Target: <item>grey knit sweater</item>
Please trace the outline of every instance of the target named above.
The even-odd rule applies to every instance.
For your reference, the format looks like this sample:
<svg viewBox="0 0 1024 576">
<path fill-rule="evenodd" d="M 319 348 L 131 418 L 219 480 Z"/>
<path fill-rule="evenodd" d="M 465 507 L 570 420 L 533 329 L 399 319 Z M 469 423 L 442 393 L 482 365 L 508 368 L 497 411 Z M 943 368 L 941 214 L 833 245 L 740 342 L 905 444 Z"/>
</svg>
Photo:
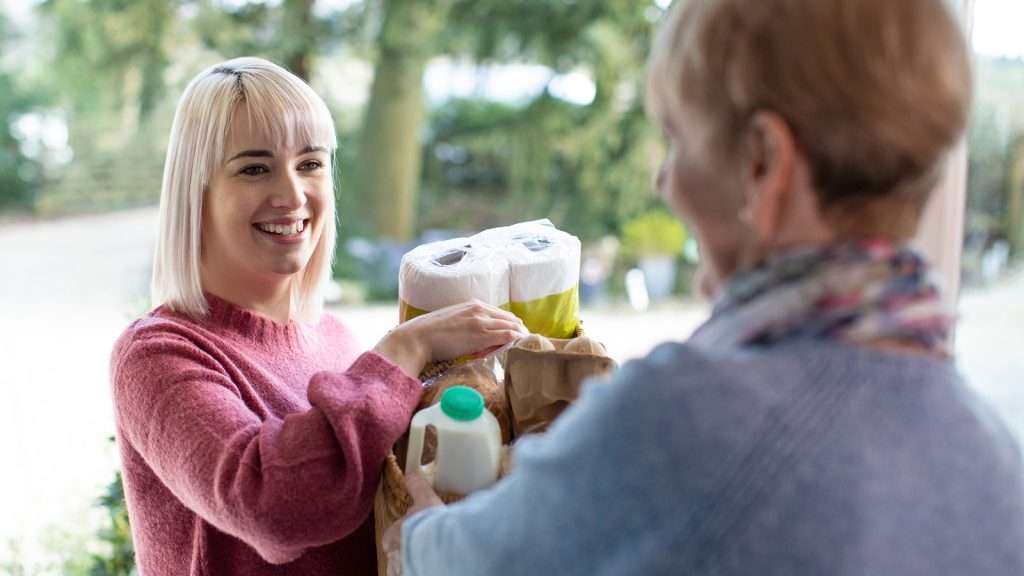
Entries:
<svg viewBox="0 0 1024 576">
<path fill-rule="evenodd" d="M 700 574 L 929 576 L 942 575 L 1024 575 L 1024 479 L 1020 449 L 999 420 L 965 384 L 952 363 L 831 343 L 800 342 L 763 351 L 734 351 L 713 355 L 684 344 L 664 344 L 643 360 L 628 363 L 608 382 L 596 381 L 544 437 L 522 439 L 514 453 L 515 471 L 493 488 L 449 507 L 432 509 L 411 518 L 403 528 L 403 560 L 406 576 L 560 575 L 663 575 Z"/>
</svg>

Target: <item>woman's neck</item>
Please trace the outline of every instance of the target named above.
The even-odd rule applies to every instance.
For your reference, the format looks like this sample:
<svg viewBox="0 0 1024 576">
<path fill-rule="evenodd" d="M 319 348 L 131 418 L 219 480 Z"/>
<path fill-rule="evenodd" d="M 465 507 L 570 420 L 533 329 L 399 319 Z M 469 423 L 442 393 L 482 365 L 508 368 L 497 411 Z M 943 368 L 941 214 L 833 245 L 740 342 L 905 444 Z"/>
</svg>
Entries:
<svg viewBox="0 0 1024 576">
<path fill-rule="evenodd" d="M 297 311 L 292 298 L 292 279 L 271 283 L 235 279 L 230 281 L 215 274 L 210 274 L 204 266 L 202 282 L 204 290 L 222 299 L 271 319 L 283 325 L 296 318 Z"/>
</svg>

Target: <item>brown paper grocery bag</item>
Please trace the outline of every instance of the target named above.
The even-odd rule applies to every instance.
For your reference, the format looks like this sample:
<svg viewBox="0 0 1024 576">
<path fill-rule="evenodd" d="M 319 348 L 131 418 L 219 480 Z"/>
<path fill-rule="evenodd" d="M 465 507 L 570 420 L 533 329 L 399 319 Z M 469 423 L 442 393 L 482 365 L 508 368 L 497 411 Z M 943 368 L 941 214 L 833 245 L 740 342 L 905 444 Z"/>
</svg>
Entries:
<svg viewBox="0 0 1024 576">
<path fill-rule="evenodd" d="M 425 390 L 417 410 L 425 409 L 440 401 L 441 394 L 450 387 L 459 385 L 468 386 L 478 391 L 484 398 L 485 406 L 498 420 L 506 455 L 503 459 L 502 475 L 507 465 L 507 446 L 512 440 L 510 411 L 506 399 L 504 383 L 499 381 L 494 371 L 496 358 L 489 357 L 461 363 L 448 363 L 443 373 L 420 375 L 425 381 Z M 403 472 L 408 446 L 408 431 L 395 444 L 394 450 L 386 459 L 374 501 L 374 516 L 379 576 L 387 576 L 387 562 L 381 540 L 385 530 L 406 514 L 413 501 L 407 491 Z M 432 428 L 428 428 L 424 443 L 422 462 L 428 463 L 433 461 L 436 448 L 436 436 Z M 462 496 L 450 494 L 438 494 L 445 503 L 457 501 Z"/>
<path fill-rule="evenodd" d="M 543 432 L 571 402 L 577 398 L 583 381 L 590 377 L 607 373 L 615 369 L 616 363 L 609 357 L 597 354 L 583 354 L 563 351 L 571 339 L 549 339 L 556 349 L 552 351 L 540 351 L 515 348 L 508 350 L 505 365 L 505 390 L 512 416 L 512 432 L 515 439 L 525 434 Z"/>
<path fill-rule="evenodd" d="M 430 381 L 431 388 L 424 394 L 420 408 L 425 408 L 439 401 L 442 391 L 453 385 L 468 385 L 480 391 L 485 399 L 485 405 L 499 421 L 504 439 L 501 477 L 509 472 L 512 466 L 510 445 L 522 434 L 542 432 L 577 396 L 582 382 L 587 378 L 611 371 L 617 366 L 612 359 L 602 355 L 564 352 L 571 339 L 550 339 L 556 350 L 542 352 L 513 348 L 508 350 L 504 359 L 504 380 L 501 386 L 496 384 L 492 366 L 479 363 L 460 364 L 449 367 L 442 375 Z M 379 576 L 387 576 L 387 561 L 381 542 L 385 530 L 405 515 L 413 502 L 407 490 L 403 471 L 407 438 L 406 434 L 396 445 L 394 453 L 388 455 L 374 501 L 374 512 Z M 462 499 L 459 495 L 438 494 L 444 502 L 449 503 Z M 424 449 L 424 462 L 432 460 L 433 446 L 428 450 L 429 434 Z"/>
</svg>

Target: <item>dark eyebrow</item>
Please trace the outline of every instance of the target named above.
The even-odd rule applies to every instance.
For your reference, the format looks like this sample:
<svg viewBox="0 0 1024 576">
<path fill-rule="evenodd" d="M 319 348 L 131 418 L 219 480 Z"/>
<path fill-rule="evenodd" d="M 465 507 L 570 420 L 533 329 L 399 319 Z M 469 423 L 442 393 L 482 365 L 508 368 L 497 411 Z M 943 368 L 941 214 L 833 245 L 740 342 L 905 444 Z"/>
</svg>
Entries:
<svg viewBox="0 0 1024 576">
<path fill-rule="evenodd" d="M 273 158 L 274 156 L 272 152 L 268 150 L 245 150 L 231 157 L 227 162 L 230 162 L 242 157 L 262 157 Z M 314 152 L 326 152 L 327 148 L 320 146 L 314 146 L 310 145 L 305 147 L 299 154 L 306 154 Z"/>
<path fill-rule="evenodd" d="M 268 150 L 245 150 L 235 155 L 230 158 L 227 162 L 230 162 L 242 157 L 264 157 L 273 158 L 273 153 Z"/>
</svg>

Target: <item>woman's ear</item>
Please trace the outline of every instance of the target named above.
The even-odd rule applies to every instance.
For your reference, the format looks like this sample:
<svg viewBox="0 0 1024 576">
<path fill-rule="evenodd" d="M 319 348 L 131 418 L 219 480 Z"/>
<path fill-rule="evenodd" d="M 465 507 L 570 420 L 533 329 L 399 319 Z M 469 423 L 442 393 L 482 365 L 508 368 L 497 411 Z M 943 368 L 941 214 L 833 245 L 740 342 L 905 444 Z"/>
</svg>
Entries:
<svg viewBox="0 0 1024 576">
<path fill-rule="evenodd" d="M 781 234 L 786 210 L 792 200 L 796 159 L 798 152 L 793 134 L 785 120 L 774 112 L 760 111 L 753 116 L 745 137 L 744 184 L 746 195 L 746 203 L 741 212 L 741 218 L 751 227 L 761 243 L 771 246 Z"/>
</svg>

